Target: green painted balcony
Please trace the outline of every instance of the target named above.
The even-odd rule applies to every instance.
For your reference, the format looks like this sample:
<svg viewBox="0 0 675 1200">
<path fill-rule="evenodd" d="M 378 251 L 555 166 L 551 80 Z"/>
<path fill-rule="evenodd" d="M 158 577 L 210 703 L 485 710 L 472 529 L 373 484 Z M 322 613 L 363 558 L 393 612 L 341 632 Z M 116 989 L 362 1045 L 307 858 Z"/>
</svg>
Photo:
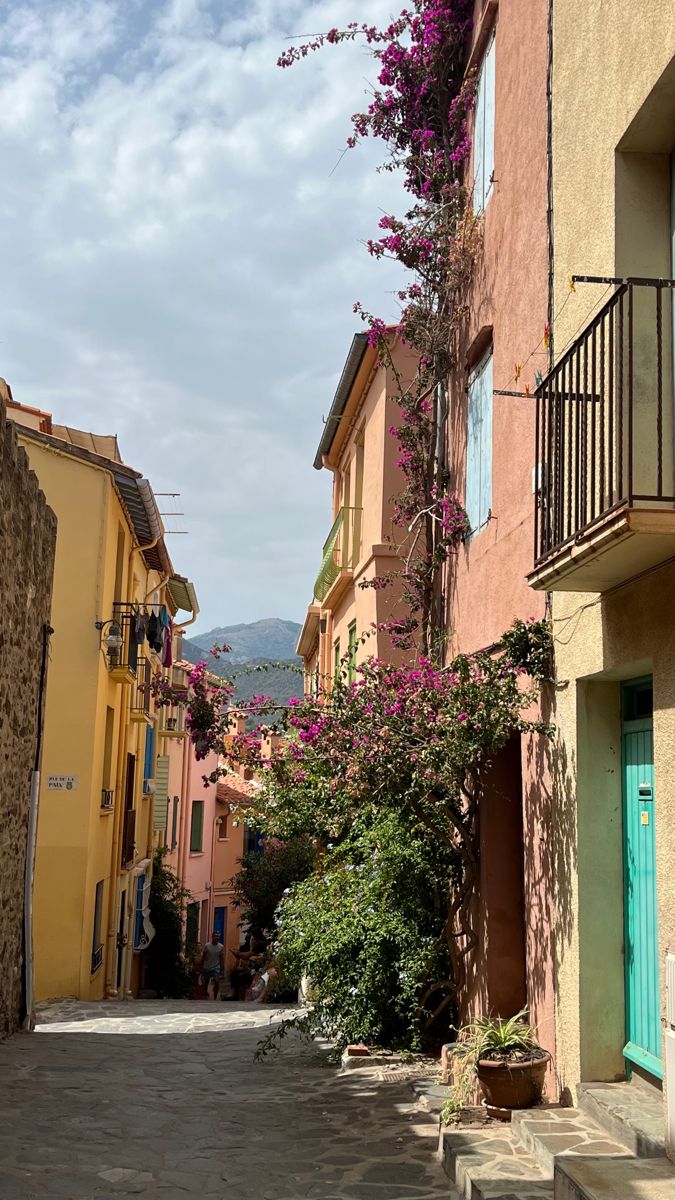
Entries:
<svg viewBox="0 0 675 1200">
<path fill-rule="evenodd" d="M 339 512 L 324 545 L 321 566 L 314 587 L 314 596 L 317 601 L 323 602 L 337 580 L 353 570 L 358 561 L 360 550 L 362 514 L 362 508 L 342 507 Z"/>
</svg>

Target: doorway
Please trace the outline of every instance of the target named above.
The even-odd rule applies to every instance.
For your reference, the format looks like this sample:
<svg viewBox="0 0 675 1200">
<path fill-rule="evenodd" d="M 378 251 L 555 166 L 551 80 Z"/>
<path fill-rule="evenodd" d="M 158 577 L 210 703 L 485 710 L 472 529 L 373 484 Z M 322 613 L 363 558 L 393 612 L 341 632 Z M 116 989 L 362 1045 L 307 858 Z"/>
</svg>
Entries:
<svg viewBox="0 0 675 1200">
<path fill-rule="evenodd" d="M 653 733 L 653 693 L 651 677 L 628 682 L 622 686 L 622 755 L 624 878 L 626 1040 L 623 1052 L 628 1064 L 640 1067 L 659 1079 L 663 1078 L 661 1044 L 655 838 L 655 795 Z"/>
</svg>

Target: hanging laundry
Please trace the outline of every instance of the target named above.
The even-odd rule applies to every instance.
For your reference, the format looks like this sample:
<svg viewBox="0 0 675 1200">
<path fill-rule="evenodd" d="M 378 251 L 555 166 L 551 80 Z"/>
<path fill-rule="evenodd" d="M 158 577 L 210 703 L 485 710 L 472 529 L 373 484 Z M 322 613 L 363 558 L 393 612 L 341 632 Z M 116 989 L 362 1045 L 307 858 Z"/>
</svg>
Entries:
<svg viewBox="0 0 675 1200">
<path fill-rule="evenodd" d="M 132 619 L 131 627 L 132 635 L 132 640 L 138 645 L 142 645 L 146 637 L 148 622 L 147 614 L 137 610 Z"/>
<path fill-rule="evenodd" d="M 163 649 L 163 629 L 162 624 L 158 615 L 153 612 L 149 618 L 147 628 L 147 638 L 151 649 L 157 653 L 161 653 Z"/>
<path fill-rule="evenodd" d="M 164 651 L 162 663 L 164 667 L 168 668 L 172 666 L 172 661 L 173 622 L 170 618 L 168 625 L 164 628 Z"/>
</svg>

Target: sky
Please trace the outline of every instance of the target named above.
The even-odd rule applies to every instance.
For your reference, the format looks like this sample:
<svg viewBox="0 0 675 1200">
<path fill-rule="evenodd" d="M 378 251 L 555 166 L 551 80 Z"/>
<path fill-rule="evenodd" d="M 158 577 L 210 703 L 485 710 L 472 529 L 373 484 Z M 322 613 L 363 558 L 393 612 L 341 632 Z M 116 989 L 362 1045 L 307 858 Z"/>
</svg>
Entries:
<svg viewBox="0 0 675 1200">
<path fill-rule="evenodd" d="M 361 327 L 351 308 L 356 299 L 387 320 L 396 315 L 394 267 L 371 261 L 362 243 L 376 232 L 379 215 L 405 206 L 399 180 L 375 170 L 383 148 L 367 143 L 341 158 L 353 112 L 365 106 L 375 67 L 362 46 L 329 47 L 289 70 L 274 65 L 289 36 L 311 34 L 355 19 L 384 20 L 393 6 L 384 0 L 0 0 L 0 256 L 3 302 L 0 329 L 0 369 L 17 401 L 51 411 L 58 422 L 118 436 L 123 458 L 150 479 L 156 493 L 180 492 L 178 501 L 160 500 L 160 507 L 185 511 L 164 524 L 190 532 L 166 537 L 175 569 L 194 580 L 202 611 L 195 630 L 271 616 L 302 621 L 330 523 L 330 474 L 313 470 L 313 459 L 352 335 Z"/>
</svg>

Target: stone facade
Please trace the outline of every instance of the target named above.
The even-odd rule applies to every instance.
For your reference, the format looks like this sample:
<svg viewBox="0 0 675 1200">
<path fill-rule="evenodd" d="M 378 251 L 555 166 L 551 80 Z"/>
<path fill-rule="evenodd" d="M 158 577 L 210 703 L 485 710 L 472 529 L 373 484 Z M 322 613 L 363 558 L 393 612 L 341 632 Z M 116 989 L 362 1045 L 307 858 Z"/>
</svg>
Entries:
<svg viewBox="0 0 675 1200">
<path fill-rule="evenodd" d="M 0 1039 L 15 1031 L 21 1022 L 23 1003 L 23 899 L 31 776 L 36 748 L 38 703 L 44 626 L 49 623 L 57 520 L 47 505 L 35 474 L 30 470 L 26 453 L 18 447 L 13 425 L 7 419 L 2 394 L 9 398 L 3 380 L 0 389 Z"/>
</svg>

